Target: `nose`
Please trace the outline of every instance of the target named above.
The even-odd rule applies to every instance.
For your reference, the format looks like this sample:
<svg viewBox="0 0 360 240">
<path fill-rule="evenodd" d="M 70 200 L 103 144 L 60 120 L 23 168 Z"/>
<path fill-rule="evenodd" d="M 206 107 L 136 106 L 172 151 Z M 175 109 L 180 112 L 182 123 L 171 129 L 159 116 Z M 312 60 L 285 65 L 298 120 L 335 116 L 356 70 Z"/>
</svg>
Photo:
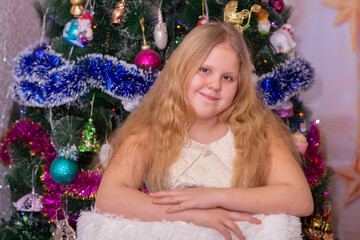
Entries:
<svg viewBox="0 0 360 240">
<path fill-rule="evenodd" d="M 217 77 L 210 77 L 207 82 L 207 87 L 210 89 L 217 90 L 221 89 L 221 79 Z"/>
</svg>

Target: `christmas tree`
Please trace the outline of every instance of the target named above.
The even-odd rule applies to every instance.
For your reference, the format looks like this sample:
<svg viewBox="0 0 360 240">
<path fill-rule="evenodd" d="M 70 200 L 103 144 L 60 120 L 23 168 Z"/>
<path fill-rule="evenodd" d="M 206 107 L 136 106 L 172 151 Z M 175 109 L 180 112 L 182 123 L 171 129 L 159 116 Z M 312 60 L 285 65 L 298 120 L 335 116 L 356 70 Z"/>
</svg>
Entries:
<svg viewBox="0 0 360 240">
<path fill-rule="evenodd" d="M 15 62 L 13 92 L 14 105 L 12 110 L 9 130 L 1 139 L 0 161 L 12 168 L 6 179 L 10 185 L 13 214 L 9 221 L 2 221 L 0 228 L 0 239 L 49 239 L 54 236 L 66 235 L 73 238 L 79 211 L 91 208 L 101 179 L 101 170 L 94 170 L 91 164 L 100 145 L 105 147 L 111 133 L 138 104 L 154 82 L 159 71 L 186 34 L 198 25 L 211 21 L 225 21 L 233 24 L 243 33 L 251 51 L 254 64 L 254 81 L 261 94 L 266 105 L 282 118 L 294 133 L 294 139 L 304 159 L 304 170 L 314 196 L 315 210 L 313 215 L 302 219 L 304 239 L 331 239 L 329 194 L 326 187 L 331 173 L 320 150 L 321 140 L 317 121 L 310 121 L 311 115 L 298 96 L 313 84 L 314 71 L 310 64 L 296 54 L 296 45 L 292 26 L 287 22 L 293 10 L 281 0 L 245 0 L 241 1 L 209 0 L 179 0 L 169 1 L 123 0 L 119 1 L 107 0 L 73 0 L 69 1 L 47 0 L 44 5 L 34 4 L 43 23 L 47 41 L 36 43 L 20 53 Z"/>
</svg>

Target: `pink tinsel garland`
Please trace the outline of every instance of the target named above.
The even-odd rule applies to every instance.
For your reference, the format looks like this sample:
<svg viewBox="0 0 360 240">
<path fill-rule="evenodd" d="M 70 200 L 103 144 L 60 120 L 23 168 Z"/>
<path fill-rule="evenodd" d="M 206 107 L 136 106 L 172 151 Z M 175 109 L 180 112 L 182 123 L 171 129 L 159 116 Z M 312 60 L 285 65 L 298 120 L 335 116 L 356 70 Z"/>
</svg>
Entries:
<svg viewBox="0 0 360 240">
<path fill-rule="evenodd" d="M 326 168 L 325 164 L 325 160 L 323 156 L 319 151 L 320 143 L 320 135 L 319 130 L 317 127 L 316 123 L 312 123 L 310 131 L 306 136 L 308 144 L 309 144 L 306 151 L 304 156 L 307 161 L 304 169 L 305 175 L 309 184 L 312 188 L 318 185 L 323 177 L 324 177 L 326 173 L 325 168 Z"/>
<path fill-rule="evenodd" d="M 95 196 L 101 180 L 102 173 L 99 170 L 94 172 L 90 171 L 81 170 L 77 178 L 74 183 L 66 185 L 61 185 L 53 181 L 53 180 L 50 174 L 50 166 L 57 156 L 57 153 L 51 142 L 51 141 L 46 132 L 40 125 L 32 122 L 32 121 L 23 119 L 14 124 L 7 133 L 1 140 L 0 157 L 1 162 L 10 166 L 14 164 L 11 160 L 8 147 L 12 144 L 19 142 L 30 148 L 30 152 L 35 155 L 41 155 L 47 163 L 43 164 L 42 167 L 43 173 L 41 177 L 44 183 L 45 192 L 42 197 L 42 202 L 43 206 L 42 213 L 50 218 L 50 222 L 55 218 L 56 210 L 64 205 L 62 198 L 63 195 L 67 194 L 75 198 L 90 199 Z M 76 217 L 69 215 L 69 221 L 74 222 Z"/>
</svg>

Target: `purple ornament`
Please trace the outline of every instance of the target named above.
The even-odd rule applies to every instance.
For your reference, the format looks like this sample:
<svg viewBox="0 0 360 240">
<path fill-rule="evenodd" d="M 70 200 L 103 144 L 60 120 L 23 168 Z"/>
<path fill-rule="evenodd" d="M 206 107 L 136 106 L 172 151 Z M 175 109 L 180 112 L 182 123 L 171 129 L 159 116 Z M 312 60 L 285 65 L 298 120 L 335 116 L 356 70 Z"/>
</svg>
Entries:
<svg viewBox="0 0 360 240">
<path fill-rule="evenodd" d="M 140 68 L 147 70 L 153 71 L 157 71 L 161 66 L 161 60 L 160 55 L 156 52 L 150 49 L 150 46 L 146 46 L 148 45 L 144 46 L 143 45 L 142 49 L 137 55 L 135 59 L 135 65 Z"/>
<path fill-rule="evenodd" d="M 285 8 L 285 4 L 284 4 L 283 0 L 272 0 L 269 2 L 272 7 L 278 12 L 280 13 L 283 12 L 284 8 Z"/>
<path fill-rule="evenodd" d="M 293 103 L 289 100 L 286 101 L 280 104 L 278 108 L 274 110 L 275 113 L 282 118 L 286 118 L 290 117 L 294 115 L 293 108 Z"/>
</svg>

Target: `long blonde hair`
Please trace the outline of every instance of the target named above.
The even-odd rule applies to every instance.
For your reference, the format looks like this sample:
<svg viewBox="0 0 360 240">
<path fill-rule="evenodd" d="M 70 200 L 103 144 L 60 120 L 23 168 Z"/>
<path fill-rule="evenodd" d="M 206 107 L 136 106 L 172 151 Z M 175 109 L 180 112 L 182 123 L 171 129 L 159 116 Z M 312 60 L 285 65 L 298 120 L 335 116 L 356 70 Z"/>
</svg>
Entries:
<svg viewBox="0 0 360 240">
<path fill-rule="evenodd" d="M 145 166 L 143 179 L 150 179 L 150 189 L 155 190 L 164 189 L 164 182 L 169 168 L 177 159 L 183 146 L 188 139 L 187 131 L 195 121 L 196 113 L 186 99 L 186 91 L 192 78 L 215 45 L 222 43 L 227 43 L 231 45 L 236 53 L 240 63 L 239 68 L 239 82 L 237 92 L 230 107 L 220 114 L 220 120 L 229 126 L 235 137 L 236 156 L 234 160 L 233 187 L 238 187 L 242 186 L 251 187 L 263 185 L 269 168 L 269 153 L 268 148 L 269 134 L 276 135 L 283 141 L 296 156 L 296 152 L 285 126 L 264 106 L 257 93 L 251 80 L 252 66 L 250 55 L 243 37 L 233 26 L 225 23 L 210 23 L 197 27 L 188 34 L 172 55 L 156 80 L 152 88 L 141 102 L 138 108 L 130 114 L 125 122 L 115 133 L 115 140 L 111 143 L 115 151 L 131 135 L 142 136 L 134 147 L 139 155 L 148 162 Z"/>
</svg>

